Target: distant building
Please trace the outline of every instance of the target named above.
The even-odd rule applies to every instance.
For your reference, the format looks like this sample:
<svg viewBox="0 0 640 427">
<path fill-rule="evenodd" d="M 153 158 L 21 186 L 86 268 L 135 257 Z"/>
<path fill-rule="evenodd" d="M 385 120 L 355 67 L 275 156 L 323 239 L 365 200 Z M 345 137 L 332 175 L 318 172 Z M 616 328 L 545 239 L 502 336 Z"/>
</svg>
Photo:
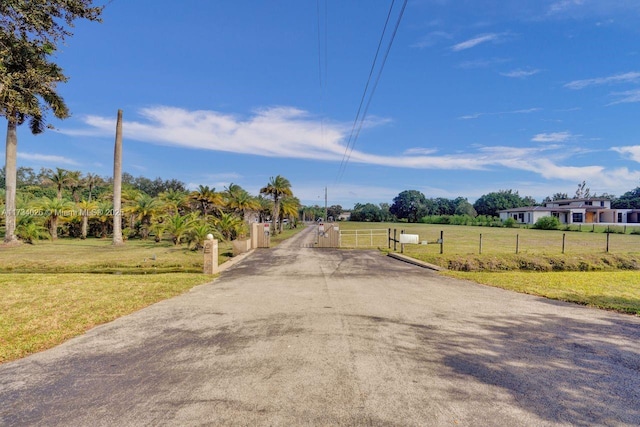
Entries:
<svg viewBox="0 0 640 427">
<path fill-rule="evenodd" d="M 636 224 L 640 223 L 640 209 L 611 209 L 611 199 L 601 198 L 588 198 L 584 199 L 565 199 L 546 202 L 544 206 L 535 206 L 516 208 L 499 211 L 500 219 L 503 221 L 509 218 L 513 218 L 516 222 L 524 224 L 534 224 L 539 219 L 546 216 L 552 216 L 557 217 L 562 224 L 596 224 L 600 223 L 609 224 Z"/>
<path fill-rule="evenodd" d="M 346 221 L 350 220 L 351 212 L 352 211 L 343 211 L 338 217 L 337 221 Z"/>
</svg>

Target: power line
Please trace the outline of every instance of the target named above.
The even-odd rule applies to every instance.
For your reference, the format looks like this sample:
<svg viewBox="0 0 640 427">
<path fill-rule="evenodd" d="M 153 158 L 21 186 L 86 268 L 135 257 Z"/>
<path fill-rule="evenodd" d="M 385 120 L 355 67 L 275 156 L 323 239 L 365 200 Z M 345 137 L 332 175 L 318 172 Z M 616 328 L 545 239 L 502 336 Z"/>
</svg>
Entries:
<svg viewBox="0 0 640 427">
<path fill-rule="evenodd" d="M 354 122 L 345 150 L 338 174 L 337 181 L 341 179 L 345 171 L 358 137 L 363 126 L 370 105 L 381 76 L 394 40 L 396 35 L 407 4 L 407 0 L 404 1 L 399 14 L 392 34 L 386 49 L 384 57 L 378 71 L 378 73 L 361 117 L 360 115 L 371 79 L 377 60 L 379 53 L 386 31 L 387 26 L 394 6 L 395 0 L 392 1 L 383 29 L 373 62 Z"/>
</svg>

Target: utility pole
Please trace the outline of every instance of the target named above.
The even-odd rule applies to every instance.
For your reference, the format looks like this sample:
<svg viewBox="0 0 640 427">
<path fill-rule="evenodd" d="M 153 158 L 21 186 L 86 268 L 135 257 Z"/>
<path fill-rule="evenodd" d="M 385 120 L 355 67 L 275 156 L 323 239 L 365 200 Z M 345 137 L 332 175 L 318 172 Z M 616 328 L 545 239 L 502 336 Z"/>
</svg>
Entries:
<svg viewBox="0 0 640 427">
<path fill-rule="evenodd" d="M 325 218 L 325 222 L 329 221 L 328 220 L 328 216 L 327 199 L 327 187 L 325 187 Z"/>
</svg>

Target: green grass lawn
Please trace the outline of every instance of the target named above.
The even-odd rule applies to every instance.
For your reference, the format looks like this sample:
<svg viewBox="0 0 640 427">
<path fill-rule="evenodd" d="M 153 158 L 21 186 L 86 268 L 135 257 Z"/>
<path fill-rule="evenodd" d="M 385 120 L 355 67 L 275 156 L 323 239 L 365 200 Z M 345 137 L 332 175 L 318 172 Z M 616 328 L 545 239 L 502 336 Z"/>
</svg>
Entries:
<svg viewBox="0 0 640 427">
<path fill-rule="evenodd" d="M 0 348 L 0 363 L 19 358 L 52 347 L 93 327 L 130 313 L 157 302 L 180 294 L 197 285 L 212 281 L 216 277 L 202 274 L 203 264 L 203 252 L 190 250 L 185 246 L 175 246 L 169 242 L 130 240 L 122 246 L 114 247 L 108 239 L 59 239 L 55 241 L 41 241 L 34 245 L 25 244 L 14 247 L 0 247 Z M 219 246 L 219 264 L 231 258 L 231 243 L 221 242 Z M 273 237 L 271 241 L 273 247 L 304 228 L 300 227 Z"/>
<path fill-rule="evenodd" d="M 633 314 L 640 315 L 640 272 L 634 271 L 582 272 L 502 272 L 498 273 L 482 272 L 454 272 L 448 271 L 441 274 L 501 288 L 558 300 L 573 302 L 599 308 Z"/>
<path fill-rule="evenodd" d="M 16 359 L 57 345 L 68 339 L 83 333 L 90 328 L 130 313 L 157 302 L 177 295 L 190 289 L 194 286 L 212 281 L 212 277 L 201 274 L 177 273 L 164 274 L 129 275 L 119 274 L 0 274 L 0 363 Z"/>
<path fill-rule="evenodd" d="M 166 241 L 156 243 L 152 240 L 129 240 L 123 246 L 113 247 L 110 239 L 59 239 L 55 241 L 41 241 L 33 245 L 25 244 L 15 247 L 0 247 L 0 273 L 14 272 L 27 273 L 115 273 L 137 274 L 165 272 L 186 272 L 195 273 L 202 272 L 203 264 L 202 252 L 189 250 L 186 245 L 176 246 Z M 221 242 L 219 246 L 219 263 L 221 264 L 231 257 L 231 243 Z"/>
</svg>

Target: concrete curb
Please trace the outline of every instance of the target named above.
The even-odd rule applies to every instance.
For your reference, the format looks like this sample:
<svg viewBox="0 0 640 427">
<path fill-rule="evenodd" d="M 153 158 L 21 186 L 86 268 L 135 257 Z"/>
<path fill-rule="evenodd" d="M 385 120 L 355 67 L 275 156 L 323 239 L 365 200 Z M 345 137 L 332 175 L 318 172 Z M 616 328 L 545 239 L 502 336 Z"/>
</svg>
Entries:
<svg viewBox="0 0 640 427">
<path fill-rule="evenodd" d="M 241 261 L 245 258 L 247 257 L 255 251 L 255 249 L 252 249 L 247 252 L 238 255 L 223 263 L 223 264 L 218 266 L 218 273 L 219 273 L 231 267 Z"/>
<path fill-rule="evenodd" d="M 388 256 L 401 261 L 405 262 L 424 268 L 430 269 L 436 271 L 442 271 L 446 270 L 445 268 L 432 264 L 412 258 L 402 254 L 396 253 L 388 253 Z"/>
</svg>

